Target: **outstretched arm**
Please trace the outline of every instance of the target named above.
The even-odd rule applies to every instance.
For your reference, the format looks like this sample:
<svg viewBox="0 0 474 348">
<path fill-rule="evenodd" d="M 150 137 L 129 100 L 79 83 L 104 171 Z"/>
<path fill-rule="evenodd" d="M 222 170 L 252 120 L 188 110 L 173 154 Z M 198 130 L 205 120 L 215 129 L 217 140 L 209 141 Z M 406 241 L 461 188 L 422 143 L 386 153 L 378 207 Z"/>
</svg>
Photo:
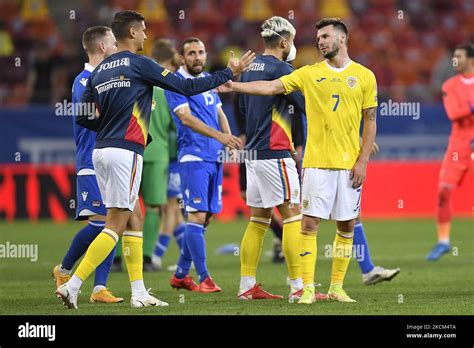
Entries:
<svg viewBox="0 0 474 348">
<path fill-rule="evenodd" d="M 165 69 L 160 65 L 150 59 L 143 59 L 141 67 L 141 74 L 143 79 L 152 85 L 187 96 L 191 96 L 197 94 L 213 89 L 224 83 L 248 68 L 255 58 L 255 53 L 249 51 L 239 59 L 235 58 L 232 51 L 227 68 L 217 72 L 207 77 L 192 79 L 183 79 L 169 71 Z"/>
<path fill-rule="evenodd" d="M 234 92 L 247 94 L 258 95 L 275 95 L 284 93 L 285 91 L 284 87 L 282 83 L 279 79 L 269 81 L 264 81 L 242 82 L 228 82 L 223 86 L 219 87 L 218 92 Z"/>
</svg>

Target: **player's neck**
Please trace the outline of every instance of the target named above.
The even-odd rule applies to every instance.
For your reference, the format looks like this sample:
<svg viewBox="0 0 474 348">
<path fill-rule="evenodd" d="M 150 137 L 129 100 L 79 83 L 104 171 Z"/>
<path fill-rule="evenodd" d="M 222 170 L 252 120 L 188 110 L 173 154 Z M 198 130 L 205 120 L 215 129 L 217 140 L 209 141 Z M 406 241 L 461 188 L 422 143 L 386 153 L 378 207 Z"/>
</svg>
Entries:
<svg viewBox="0 0 474 348">
<path fill-rule="evenodd" d="M 88 62 L 93 68 L 97 67 L 104 58 L 103 56 L 89 56 L 89 60 Z"/>
<path fill-rule="evenodd" d="M 133 42 L 127 41 L 123 41 L 125 42 L 117 42 L 117 52 L 129 51 L 136 54 L 137 52 L 137 50 Z"/>
<path fill-rule="evenodd" d="M 473 75 L 474 73 L 474 67 L 470 68 L 468 68 L 462 72 L 461 71 L 461 75 L 469 77 Z"/>
<path fill-rule="evenodd" d="M 273 56 L 278 59 L 278 60 L 283 61 L 283 59 L 281 55 L 281 53 L 276 50 L 274 50 L 266 48 L 262 55 L 264 55 L 268 56 L 269 55 Z"/>
<path fill-rule="evenodd" d="M 335 57 L 327 59 L 326 60 L 330 66 L 337 68 L 343 68 L 350 62 L 350 58 L 349 57 L 346 52 L 346 54 L 337 54 Z"/>
</svg>

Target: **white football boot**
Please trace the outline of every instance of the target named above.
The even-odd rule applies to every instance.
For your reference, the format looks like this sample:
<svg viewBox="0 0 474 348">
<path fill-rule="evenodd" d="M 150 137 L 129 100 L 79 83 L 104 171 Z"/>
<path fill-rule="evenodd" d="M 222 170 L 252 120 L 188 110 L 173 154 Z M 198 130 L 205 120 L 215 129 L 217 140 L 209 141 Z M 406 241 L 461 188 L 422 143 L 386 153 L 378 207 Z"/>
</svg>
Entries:
<svg viewBox="0 0 474 348">
<path fill-rule="evenodd" d="M 142 296 L 133 295 L 130 301 L 131 301 L 131 306 L 137 308 L 143 307 L 158 306 L 168 306 L 169 304 L 156 298 L 152 296 L 151 295 L 150 289 L 148 289 L 146 295 Z"/>
<path fill-rule="evenodd" d="M 367 285 L 371 285 L 384 281 L 389 281 L 395 277 L 400 272 L 400 268 L 392 269 L 386 269 L 380 266 L 375 266 L 374 269 L 367 273 L 362 275 L 362 279 L 364 284 Z"/>
</svg>

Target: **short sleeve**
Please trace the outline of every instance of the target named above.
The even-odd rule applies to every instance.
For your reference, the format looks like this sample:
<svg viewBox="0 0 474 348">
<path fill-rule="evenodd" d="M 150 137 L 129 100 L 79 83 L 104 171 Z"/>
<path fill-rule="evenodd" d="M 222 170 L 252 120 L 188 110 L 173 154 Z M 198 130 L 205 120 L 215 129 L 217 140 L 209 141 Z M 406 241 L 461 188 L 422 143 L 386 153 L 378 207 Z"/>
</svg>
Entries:
<svg viewBox="0 0 474 348">
<path fill-rule="evenodd" d="M 164 94 L 170 110 L 174 113 L 175 113 L 180 109 L 186 106 L 189 106 L 189 103 L 187 97 L 177 93 L 166 90 L 165 89 Z"/>
<path fill-rule="evenodd" d="M 299 91 L 303 92 L 304 87 L 303 84 L 303 78 L 305 66 L 301 68 L 296 70 L 291 73 L 291 74 L 280 77 L 280 81 L 281 81 L 285 89 L 285 93 L 283 94 L 289 94 L 295 91 Z"/>
<path fill-rule="evenodd" d="M 377 96 L 377 85 L 375 76 L 372 71 L 369 71 L 367 75 L 366 76 L 364 83 L 363 98 L 363 102 L 362 109 L 366 109 L 370 108 L 377 107 L 378 103 Z"/>
</svg>

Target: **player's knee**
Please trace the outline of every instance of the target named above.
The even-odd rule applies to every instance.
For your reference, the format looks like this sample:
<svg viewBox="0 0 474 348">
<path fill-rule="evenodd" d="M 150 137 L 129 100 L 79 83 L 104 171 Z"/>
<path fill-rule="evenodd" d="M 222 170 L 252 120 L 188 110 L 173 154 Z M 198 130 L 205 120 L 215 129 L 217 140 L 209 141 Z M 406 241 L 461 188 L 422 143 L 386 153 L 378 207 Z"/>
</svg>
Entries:
<svg viewBox="0 0 474 348">
<path fill-rule="evenodd" d="M 320 219 L 316 217 L 303 216 L 301 227 L 303 235 L 304 234 L 314 234 L 318 230 L 320 223 Z"/>
<path fill-rule="evenodd" d="M 337 221 L 337 228 L 339 231 L 350 232 L 354 230 L 354 227 L 356 219 L 350 219 L 352 220 L 342 221 Z"/>
<path fill-rule="evenodd" d="M 450 199 L 451 191 L 451 189 L 446 186 L 441 186 L 438 192 L 438 205 L 440 206 L 444 206 L 448 204 Z"/>
</svg>

